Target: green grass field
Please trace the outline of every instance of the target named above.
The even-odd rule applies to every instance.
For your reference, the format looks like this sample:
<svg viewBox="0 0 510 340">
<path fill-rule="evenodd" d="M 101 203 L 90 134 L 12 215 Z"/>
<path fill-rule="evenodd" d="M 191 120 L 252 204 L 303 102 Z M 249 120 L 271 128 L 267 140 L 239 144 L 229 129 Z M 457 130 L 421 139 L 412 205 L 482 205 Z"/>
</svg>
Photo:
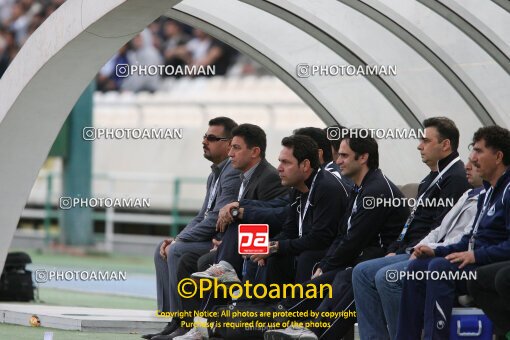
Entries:
<svg viewBox="0 0 510 340">
<path fill-rule="evenodd" d="M 139 334 L 124 334 L 98 333 L 74 331 L 67 331 L 55 329 L 39 327 L 29 327 L 4 324 L 0 324 L 0 339 L 5 340 L 43 340 L 45 332 L 53 332 L 53 340 L 67 340 L 84 339 L 107 340 L 141 339 Z"/>
<path fill-rule="evenodd" d="M 155 274 L 153 258 L 146 256 L 137 256 L 114 254 L 91 254 L 83 256 L 79 256 L 63 254 L 51 252 L 43 252 L 42 251 L 25 251 L 31 256 L 33 264 L 61 267 L 81 269 L 109 270 L 126 271 L 133 273 L 148 274 Z"/>
<path fill-rule="evenodd" d="M 155 272 L 152 258 L 148 257 L 98 254 L 82 256 L 75 256 L 48 252 L 28 251 L 34 264 L 78 269 L 111 270 L 127 271 L 133 273 L 151 274 Z M 33 304 L 86 307 L 151 310 L 156 310 L 156 302 L 152 299 L 93 293 L 86 293 L 49 288 L 39 288 L 39 300 Z M 53 340 L 90 339 L 104 340 L 109 339 L 140 339 L 140 334 L 127 334 L 97 333 L 74 331 L 69 331 L 40 327 L 20 326 L 0 323 L 0 340 L 18 339 L 23 340 L 36 339 L 43 340 L 45 332 L 53 332 Z"/>
</svg>

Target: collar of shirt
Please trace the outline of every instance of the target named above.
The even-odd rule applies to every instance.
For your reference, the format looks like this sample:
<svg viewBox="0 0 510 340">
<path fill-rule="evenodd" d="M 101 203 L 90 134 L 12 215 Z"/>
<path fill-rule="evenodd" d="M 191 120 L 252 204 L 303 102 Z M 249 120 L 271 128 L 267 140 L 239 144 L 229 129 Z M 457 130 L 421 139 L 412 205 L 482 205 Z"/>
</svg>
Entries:
<svg viewBox="0 0 510 340">
<path fill-rule="evenodd" d="M 359 193 L 359 192 L 364 185 L 374 173 L 379 172 L 380 172 L 380 169 L 378 168 L 376 169 L 369 169 L 369 171 L 365 174 L 359 187 L 356 185 L 354 185 L 353 190 L 354 193 Z"/>
<path fill-rule="evenodd" d="M 211 165 L 211 169 L 214 174 L 214 179 L 218 178 L 219 175 L 223 168 L 227 163 L 229 159 L 228 156 L 227 158 L 218 164 L 219 165 L 213 164 Z"/>
<path fill-rule="evenodd" d="M 310 191 L 312 183 L 316 175 L 318 170 L 316 169 L 314 169 L 314 170 L 310 175 L 305 181 L 305 185 L 306 185 L 308 189 L 308 193 Z M 303 194 L 302 192 L 301 194 Z"/>
<path fill-rule="evenodd" d="M 419 184 L 424 184 L 422 189 L 425 190 L 428 186 L 438 175 L 449 163 L 459 155 L 457 151 L 455 151 L 451 153 L 451 154 L 444 158 L 438 161 L 438 165 L 437 170 L 433 171 L 430 171 L 429 175 Z M 419 194 L 422 192 L 420 191 L 417 193 Z"/>
<path fill-rule="evenodd" d="M 508 179 L 510 176 L 510 165 L 503 174 L 497 181 L 495 186 L 493 189 L 495 192 L 499 187 L 508 185 Z M 490 182 L 484 180 L 483 182 L 483 186 L 486 190 L 487 191 L 491 186 Z"/>
<path fill-rule="evenodd" d="M 342 178 L 339 167 L 334 161 L 332 161 L 320 167 L 329 171 L 334 171 L 338 172 L 338 173 Z"/>
<path fill-rule="evenodd" d="M 468 198 L 471 198 L 477 196 L 486 192 L 484 185 L 482 185 L 482 186 L 471 189 L 468 192 Z"/>
<path fill-rule="evenodd" d="M 438 168 L 437 172 L 441 172 L 449 163 L 457 157 L 459 156 L 458 152 L 457 151 L 453 151 L 451 154 L 444 158 L 438 161 Z"/>
<path fill-rule="evenodd" d="M 247 183 L 249 182 L 253 174 L 258 166 L 259 166 L 260 162 L 259 162 L 256 164 L 248 170 L 240 175 L 241 181 L 245 181 Z"/>
</svg>

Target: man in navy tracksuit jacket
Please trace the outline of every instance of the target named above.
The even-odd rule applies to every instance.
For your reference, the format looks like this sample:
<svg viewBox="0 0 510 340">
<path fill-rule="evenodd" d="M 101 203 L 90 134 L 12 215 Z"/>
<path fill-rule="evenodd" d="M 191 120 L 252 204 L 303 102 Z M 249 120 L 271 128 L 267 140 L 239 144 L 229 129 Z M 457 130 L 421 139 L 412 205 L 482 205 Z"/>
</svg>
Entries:
<svg viewBox="0 0 510 340">
<path fill-rule="evenodd" d="M 246 279 L 259 283 L 284 283 L 293 282 L 302 283 L 310 278 L 314 264 L 324 256 L 336 233 L 339 221 L 347 209 L 348 201 L 348 192 L 332 173 L 323 169 L 319 164 L 317 149 L 317 145 L 313 139 L 307 136 L 299 135 L 293 135 L 282 140 L 283 149 L 279 158 L 280 164 L 278 168 L 283 185 L 292 187 L 290 211 L 286 221 L 282 227 L 282 231 L 272 239 L 273 243 L 270 255 L 254 255 L 250 257 L 253 262 L 249 262 Z M 261 260 L 265 260 L 265 266 L 257 266 L 257 262 L 262 265 Z"/>
<path fill-rule="evenodd" d="M 269 261 L 268 266 L 275 265 L 277 261 L 280 266 L 274 268 L 267 273 L 270 277 L 279 277 L 285 282 L 303 282 L 311 278 L 313 265 L 325 254 L 334 237 L 340 218 L 347 209 L 348 199 L 348 194 L 344 192 L 336 178 L 328 170 L 315 170 L 305 183 L 309 189 L 316 174 L 316 185 L 311 198 L 308 212 L 303 219 L 303 225 L 302 236 L 298 234 L 299 214 L 299 208 L 304 209 L 309 195 L 294 189 L 291 195 L 292 199 L 291 210 L 286 222 L 282 227 L 281 233 L 275 236 L 272 241 L 279 241 L 279 248 L 277 252 Z M 280 265 L 285 267 L 287 263 L 291 264 L 296 260 L 296 269 L 288 271 L 291 276 L 282 275 L 288 270 L 283 270 Z M 274 264 L 271 260 L 276 260 Z"/>
<path fill-rule="evenodd" d="M 440 225 L 444 217 L 450 210 L 453 205 L 441 204 L 434 205 L 416 204 L 407 220 L 403 225 L 399 237 L 389 246 L 385 257 L 369 260 L 359 264 L 354 268 L 352 276 L 353 286 L 356 303 L 357 315 L 360 336 L 361 340 L 389 339 L 389 334 L 381 334 L 380 329 L 385 329 L 387 324 L 382 307 L 382 300 L 379 295 L 371 295 L 369 289 L 376 286 L 376 279 L 391 269 L 396 264 L 409 259 L 414 246 L 433 230 Z M 418 146 L 423 161 L 432 171 L 423 179 L 418 188 L 417 201 L 448 202 L 456 203 L 465 191 L 470 187 L 466 177 L 466 172 L 457 152 L 459 139 L 459 132 L 454 122 L 444 117 L 435 117 L 424 120 L 425 133 Z M 374 320 L 375 314 L 380 316 Z"/>
<path fill-rule="evenodd" d="M 470 188 L 469 183 L 467 182 L 464 165 L 461 161 L 457 161 L 428 192 L 426 190 L 431 182 L 438 176 L 438 173 L 455 160 L 459 156 L 458 152 L 455 150 L 446 157 L 437 162 L 438 166 L 437 171 L 431 171 L 421 182 L 418 189 L 418 196 L 426 192 L 423 199 L 436 200 L 446 203 L 448 199 L 453 199 L 455 204 L 463 193 Z M 439 226 L 445 215 L 449 212 L 453 205 L 443 204 L 436 207 L 423 205 L 417 208 L 414 217 L 409 228 L 405 233 L 402 239 L 395 240 L 388 248 L 388 253 L 403 254 L 407 253 L 432 230 Z"/>
<path fill-rule="evenodd" d="M 350 276 L 351 271 L 345 269 L 367 259 L 383 256 L 388 246 L 399 234 L 403 224 L 406 220 L 409 213 L 408 208 L 402 205 L 397 206 L 371 205 L 375 198 L 389 200 L 400 200 L 404 197 L 400 190 L 386 177 L 378 167 L 379 156 L 377 142 L 372 138 L 349 138 L 342 141 L 339 151 L 338 163 L 342 170 L 342 174 L 351 178 L 356 185 L 351 194 L 347 211 L 343 217 L 338 229 L 338 233 L 335 240 L 328 250 L 327 254 L 315 267 L 315 273 L 313 279 L 304 283 L 304 285 L 315 285 L 318 289 L 320 284 L 333 283 L 332 298 L 305 298 L 300 296 L 283 300 L 281 304 L 290 311 L 307 311 L 312 310 L 320 312 L 350 310 L 355 314 Z M 304 332 L 313 339 L 314 335 L 323 339 L 341 339 L 355 322 L 355 318 L 344 318 L 340 319 L 319 317 L 314 322 L 328 322 L 332 325 L 328 329 L 322 328 L 313 328 L 301 330 L 288 329 L 271 331 L 267 333 L 270 339 L 284 339 L 290 334 L 297 335 L 296 332 Z M 368 154 L 368 161 L 363 159 Z"/>
<path fill-rule="evenodd" d="M 470 158 L 485 182 L 486 194 L 479 197 L 477 213 L 471 234 L 465 234 L 458 243 L 443 247 L 439 247 L 434 250 L 426 246 L 416 247 L 415 252 L 419 258 L 411 262 L 407 270 L 410 275 L 422 271 L 437 272 L 441 275 L 439 280 L 419 280 L 417 275 L 408 277 L 404 280 L 397 334 L 397 339 L 419 339 L 424 328 L 424 339 L 449 339 L 449 324 L 456 293 L 466 294 L 466 273 L 476 270 L 477 266 L 503 261 L 510 260 L 510 131 L 497 126 L 491 126 L 478 129 L 473 138 L 473 148 Z M 443 277 L 448 273 L 458 275 L 462 280 L 455 280 Z"/>
<path fill-rule="evenodd" d="M 409 213 L 408 208 L 403 206 L 393 207 L 374 207 L 368 206 L 373 198 L 400 199 L 404 197 L 398 187 L 388 180 L 381 170 L 377 168 L 368 170 L 360 186 L 355 187 L 347 211 L 351 214 L 345 214 L 342 222 L 339 226 L 339 233 L 323 259 L 317 264 L 316 268 L 320 268 L 323 273 L 333 270 L 346 268 L 368 258 L 383 256 L 387 248 L 397 237 Z"/>
</svg>

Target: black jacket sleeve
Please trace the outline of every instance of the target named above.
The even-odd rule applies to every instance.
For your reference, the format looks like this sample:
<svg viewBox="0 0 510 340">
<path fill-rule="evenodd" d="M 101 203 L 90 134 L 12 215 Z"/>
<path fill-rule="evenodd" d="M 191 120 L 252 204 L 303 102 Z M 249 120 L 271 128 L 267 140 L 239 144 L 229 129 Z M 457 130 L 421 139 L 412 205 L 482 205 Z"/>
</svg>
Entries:
<svg viewBox="0 0 510 340">
<path fill-rule="evenodd" d="M 357 200 L 357 207 L 358 211 L 353 215 L 350 222 L 351 228 L 345 233 L 337 238 L 336 242 L 330 247 L 327 254 L 324 259 L 320 262 L 319 267 L 324 272 L 337 268 L 351 265 L 356 258 L 360 255 L 364 248 L 368 246 L 380 231 L 379 225 L 385 221 L 386 211 L 387 207 L 382 206 L 377 206 L 372 209 L 365 209 L 362 204 L 364 197 L 376 197 L 377 193 L 366 192 L 359 196 Z M 348 217 L 347 215 L 343 223 L 347 223 Z M 344 229 L 347 230 L 347 225 Z"/>
<path fill-rule="evenodd" d="M 466 179 L 464 174 L 460 175 L 448 176 L 439 182 L 440 190 L 439 194 L 435 197 L 438 202 L 443 202 L 443 204 L 433 208 L 420 207 L 419 210 L 428 209 L 433 209 L 433 213 L 430 217 L 430 220 L 425 228 L 422 226 L 415 226 L 415 222 L 419 224 L 417 216 L 413 221 L 406 234 L 403 241 L 394 241 L 388 248 L 388 252 L 403 253 L 409 248 L 413 247 L 431 231 L 440 225 L 443 218 L 450 210 L 459 199 L 465 191 L 469 189 L 469 184 Z M 453 205 L 445 204 L 453 199 Z M 424 212 L 424 214 L 428 214 L 428 212 Z"/>
<path fill-rule="evenodd" d="M 338 225 L 345 209 L 347 197 L 343 201 L 341 195 L 346 195 L 339 190 L 322 190 L 317 192 L 314 200 L 311 224 L 311 230 L 305 235 L 298 239 L 297 229 L 298 222 L 297 218 L 293 227 L 294 233 L 285 239 L 279 242 L 279 253 L 296 255 L 306 250 L 318 250 L 323 249 L 330 245 L 336 234 L 338 229 Z"/>
<path fill-rule="evenodd" d="M 290 210 L 288 204 L 279 207 L 269 208 L 256 207 L 244 208 L 243 217 L 241 223 L 256 224 L 268 224 L 271 228 L 275 226 L 281 226 L 286 220 Z"/>
<path fill-rule="evenodd" d="M 260 201 L 256 200 L 242 199 L 240 202 L 240 206 L 244 208 L 245 208 L 245 214 L 247 209 L 251 209 L 256 207 L 261 208 L 273 208 L 280 207 L 286 205 L 288 205 L 290 201 L 290 195 L 288 194 L 283 196 L 274 198 L 268 201 Z"/>
<path fill-rule="evenodd" d="M 281 240 L 298 238 L 298 227 L 297 229 L 298 221 L 298 215 L 296 212 L 297 206 L 295 201 L 293 204 L 289 205 L 288 210 L 288 214 L 281 228 L 281 232 L 274 237 L 273 240 Z"/>
<path fill-rule="evenodd" d="M 269 201 L 243 200 L 240 203 L 240 207 L 243 208 L 243 218 L 241 222 L 244 223 L 268 224 L 271 228 L 277 226 L 279 230 L 285 222 L 290 212 L 290 195 L 287 193 L 286 195 L 275 198 Z"/>
</svg>

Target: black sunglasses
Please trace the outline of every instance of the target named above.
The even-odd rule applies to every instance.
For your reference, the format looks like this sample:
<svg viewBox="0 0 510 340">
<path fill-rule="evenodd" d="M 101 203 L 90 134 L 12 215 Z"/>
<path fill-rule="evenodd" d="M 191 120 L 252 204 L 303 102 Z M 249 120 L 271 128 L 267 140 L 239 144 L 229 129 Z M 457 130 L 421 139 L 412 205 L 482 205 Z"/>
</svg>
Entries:
<svg viewBox="0 0 510 340">
<path fill-rule="evenodd" d="M 222 137 L 218 137 L 213 135 L 209 135 L 205 134 L 203 137 L 203 139 L 205 139 L 210 142 L 225 141 L 229 140 L 228 138 Z"/>
</svg>

